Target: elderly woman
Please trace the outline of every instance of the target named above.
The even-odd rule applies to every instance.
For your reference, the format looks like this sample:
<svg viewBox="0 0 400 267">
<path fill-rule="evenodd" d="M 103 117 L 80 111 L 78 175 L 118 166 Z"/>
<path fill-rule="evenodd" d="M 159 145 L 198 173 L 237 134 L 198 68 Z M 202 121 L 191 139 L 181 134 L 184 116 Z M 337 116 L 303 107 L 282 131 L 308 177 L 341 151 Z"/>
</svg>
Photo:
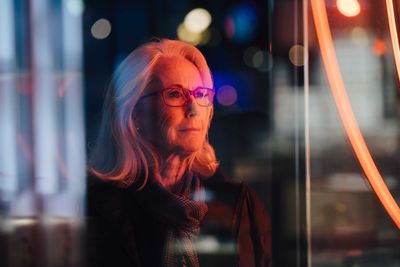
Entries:
<svg viewBox="0 0 400 267">
<path fill-rule="evenodd" d="M 90 157 L 89 169 L 91 174 L 88 197 L 88 235 L 89 249 L 88 262 L 89 266 L 141 266 L 145 267 L 160 266 L 213 266 L 212 261 L 204 251 L 214 250 L 214 255 L 218 255 L 218 247 L 214 244 L 231 244 L 228 251 L 215 258 L 220 266 L 271 266 L 271 242 L 269 218 L 258 196 L 246 184 L 230 182 L 218 169 L 218 162 L 207 135 L 213 114 L 214 89 L 211 74 L 204 57 L 195 47 L 179 41 L 164 39 L 144 44 L 132 52 L 118 67 L 107 91 L 100 133 Z M 207 248 L 207 240 L 211 240 L 214 246 Z"/>
</svg>

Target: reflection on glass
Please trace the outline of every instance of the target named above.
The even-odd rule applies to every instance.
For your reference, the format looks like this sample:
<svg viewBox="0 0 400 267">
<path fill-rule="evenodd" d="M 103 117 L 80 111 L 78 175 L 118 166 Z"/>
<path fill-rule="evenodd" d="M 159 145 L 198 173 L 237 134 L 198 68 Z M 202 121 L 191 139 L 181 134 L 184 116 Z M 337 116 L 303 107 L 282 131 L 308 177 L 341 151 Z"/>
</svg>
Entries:
<svg viewBox="0 0 400 267">
<path fill-rule="evenodd" d="M 343 82 L 336 58 L 335 52 L 328 22 L 325 10 L 325 6 L 322 1 L 312 1 L 312 10 L 321 49 L 321 54 L 327 74 L 331 90 L 334 97 L 335 103 L 339 113 L 348 138 L 360 164 L 370 184 L 388 213 L 400 230 L 400 210 L 397 204 L 393 198 L 373 160 L 363 136 L 360 130 L 347 95 L 345 86 Z"/>
<path fill-rule="evenodd" d="M 309 63 L 310 76 L 309 91 L 310 176 L 311 182 L 310 200 L 311 222 L 311 254 L 310 263 L 314 266 L 397 266 L 400 261 L 398 252 L 400 236 L 397 228 L 400 224 L 399 209 L 398 205 L 400 184 L 397 180 L 399 173 L 396 160 L 399 149 L 398 138 L 399 134 L 398 115 L 395 111 L 399 105 L 399 95 L 396 88 L 397 80 L 393 54 L 385 47 L 390 47 L 390 35 L 386 28 L 388 15 L 383 2 L 369 1 L 347 1 L 362 6 L 355 16 L 348 16 L 342 6 L 334 5 L 332 1 L 309 1 L 319 45 L 310 38 L 309 51 L 313 56 L 318 48 L 322 62 L 317 58 L 310 58 Z M 311 30 L 310 37 L 314 34 Z"/>
<path fill-rule="evenodd" d="M 81 95 L 82 84 L 81 69 L 81 55 L 82 43 L 81 36 L 80 1 L 74 0 L 56 2 L 52 1 L 18 1 L 4 0 L 0 4 L 0 98 L 0 266 L 82 266 L 81 240 L 84 191 L 85 191 L 85 161 Z"/>
</svg>

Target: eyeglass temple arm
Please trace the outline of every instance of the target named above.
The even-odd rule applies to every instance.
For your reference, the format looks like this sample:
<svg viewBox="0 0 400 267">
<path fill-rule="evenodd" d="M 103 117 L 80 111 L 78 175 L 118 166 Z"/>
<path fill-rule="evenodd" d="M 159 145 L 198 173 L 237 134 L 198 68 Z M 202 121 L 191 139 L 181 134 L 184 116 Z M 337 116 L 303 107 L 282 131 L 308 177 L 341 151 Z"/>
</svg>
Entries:
<svg viewBox="0 0 400 267">
<path fill-rule="evenodd" d="M 150 93 L 140 97 L 137 102 L 138 103 L 142 100 L 146 98 L 154 96 L 160 93 L 160 91 L 157 91 Z"/>
</svg>

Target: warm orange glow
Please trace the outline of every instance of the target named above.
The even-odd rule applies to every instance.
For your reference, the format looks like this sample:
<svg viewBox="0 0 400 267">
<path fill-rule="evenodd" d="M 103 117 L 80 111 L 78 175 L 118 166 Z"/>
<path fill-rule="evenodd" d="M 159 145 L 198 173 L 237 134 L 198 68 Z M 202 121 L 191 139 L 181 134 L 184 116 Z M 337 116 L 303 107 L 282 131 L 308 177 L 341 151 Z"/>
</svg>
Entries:
<svg viewBox="0 0 400 267">
<path fill-rule="evenodd" d="M 400 209 L 385 183 L 374 162 L 359 128 L 351 107 L 340 71 L 336 56 L 331 33 L 328 21 L 325 4 L 323 0 L 311 0 L 311 7 L 322 58 L 325 69 L 332 94 L 348 138 L 359 162 L 371 186 L 384 207 L 396 225 L 400 230 Z"/>
<path fill-rule="evenodd" d="M 337 0 L 337 2 L 336 2 L 338 10 L 344 15 L 348 17 L 350 17 L 357 16 L 360 12 L 361 10 L 359 2 L 356 0 Z"/>
<path fill-rule="evenodd" d="M 381 56 L 385 54 L 387 50 L 386 44 L 384 40 L 378 39 L 376 40 L 375 41 L 373 47 L 373 53 L 378 56 Z"/>
<path fill-rule="evenodd" d="M 390 33 L 392 43 L 392 47 L 394 55 L 397 72 L 400 81 L 400 50 L 398 42 L 398 37 L 396 25 L 393 3 L 393 1 L 391 0 L 386 0 L 386 4 L 387 10 Z"/>
</svg>

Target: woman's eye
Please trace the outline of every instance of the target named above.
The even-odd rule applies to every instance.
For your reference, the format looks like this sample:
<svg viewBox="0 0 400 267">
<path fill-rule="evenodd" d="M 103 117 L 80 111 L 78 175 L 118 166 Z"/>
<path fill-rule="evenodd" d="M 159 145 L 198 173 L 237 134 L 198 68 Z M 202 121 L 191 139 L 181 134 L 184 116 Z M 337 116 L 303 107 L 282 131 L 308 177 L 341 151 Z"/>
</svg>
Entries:
<svg viewBox="0 0 400 267">
<path fill-rule="evenodd" d="M 194 97 L 197 98 L 202 98 L 208 95 L 207 94 L 206 92 L 198 91 L 196 93 L 195 91 Z"/>
<path fill-rule="evenodd" d="M 180 91 L 178 90 L 171 90 L 170 92 L 169 90 L 167 94 L 168 98 L 178 98 L 182 97 L 182 95 Z"/>
</svg>

